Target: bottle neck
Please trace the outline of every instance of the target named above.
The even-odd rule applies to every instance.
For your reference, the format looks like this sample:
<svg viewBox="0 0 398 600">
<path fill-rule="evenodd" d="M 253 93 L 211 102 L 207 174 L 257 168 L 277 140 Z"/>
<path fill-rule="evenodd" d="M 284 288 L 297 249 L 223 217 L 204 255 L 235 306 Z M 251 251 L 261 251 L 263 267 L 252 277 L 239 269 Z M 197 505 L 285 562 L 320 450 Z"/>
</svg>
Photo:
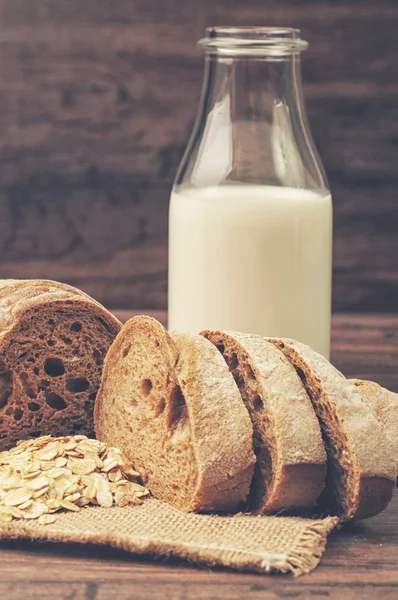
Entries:
<svg viewBox="0 0 398 600">
<path fill-rule="evenodd" d="M 201 117 L 205 118 L 214 111 L 219 113 L 228 111 L 231 123 L 249 122 L 253 125 L 258 124 L 270 124 L 275 121 L 286 119 L 294 121 L 294 125 L 304 131 L 307 127 L 302 89 L 300 56 L 289 56 L 277 61 L 264 59 L 242 58 L 227 58 L 211 55 L 206 57 L 204 82 L 200 108 Z"/>
<path fill-rule="evenodd" d="M 308 189 L 328 188 L 322 166 L 313 143 L 306 117 L 301 80 L 301 63 L 299 51 L 289 51 L 278 43 L 268 49 L 247 47 L 246 43 L 239 51 L 224 42 L 221 46 L 218 39 L 216 51 L 212 49 L 206 52 L 204 81 L 198 115 L 192 136 L 176 179 L 176 185 L 187 183 L 195 186 L 218 185 L 225 183 L 239 183 L 277 185 Z"/>
<path fill-rule="evenodd" d="M 224 103 L 229 103 L 231 121 L 236 122 L 240 120 L 265 123 L 272 123 L 281 105 L 300 121 L 300 115 L 304 115 L 304 108 L 301 77 L 301 51 L 307 47 L 307 43 L 301 39 L 299 30 L 288 28 L 218 27 L 220 28 L 208 28 L 206 37 L 198 43 L 206 51 L 204 82 L 201 103 L 201 108 L 204 116 Z"/>
</svg>

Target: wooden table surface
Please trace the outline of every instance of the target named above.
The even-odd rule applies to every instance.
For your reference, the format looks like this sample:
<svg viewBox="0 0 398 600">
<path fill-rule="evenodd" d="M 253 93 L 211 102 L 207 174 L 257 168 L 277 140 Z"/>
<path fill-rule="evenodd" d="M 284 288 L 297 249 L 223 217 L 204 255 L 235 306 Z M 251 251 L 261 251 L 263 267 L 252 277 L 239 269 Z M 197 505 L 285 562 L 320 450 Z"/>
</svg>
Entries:
<svg viewBox="0 0 398 600">
<path fill-rule="evenodd" d="M 398 494 L 386 511 L 373 519 L 349 526 L 331 537 L 320 565 L 314 572 L 296 579 L 290 576 L 269 576 L 244 574 L 218 569 L 198 569 L 178 561 L 171 561 L 136 558 L 124 552 L 91 546 L 59 545 L 7 541 L 0 544 L 0 600 L 156 600 L 164 598 L 175 600 L 239 600 L 243 598 L 256 600 L 297 599 L 331 599 L 396 600 L 398 596 Z M 332 362 L 348 376 L 369 378 L 398 391 L 398 316 L 376 315 L 339 315 L 334 317 Z M 134 313 L 120 310 L 118 315 L 123 321 Z M 165 313 L 146 311 L 164 321 Z"/>
</svg>

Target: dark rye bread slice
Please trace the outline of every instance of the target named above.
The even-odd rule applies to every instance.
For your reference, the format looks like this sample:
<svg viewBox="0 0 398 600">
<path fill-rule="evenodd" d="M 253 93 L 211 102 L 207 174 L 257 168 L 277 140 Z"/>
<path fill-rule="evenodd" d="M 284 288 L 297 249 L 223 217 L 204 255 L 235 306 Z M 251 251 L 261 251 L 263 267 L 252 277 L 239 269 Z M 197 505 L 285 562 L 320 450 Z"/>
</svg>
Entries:
<svg viewBox="0 0 398 600">
<path fill-rule="evenodd" d="M 162 325 L 149 317 L 141 316 L 129 320 L 118 335 L 105 360 L 102 381 L 95 407 L 95 425 L 98 438 L 121 449 L 140 472 L 147 486 L 155 496 L 172 504 L 184 511 L 234 511 L 248 497 L 255 459 L 252 448 L 252 428 L 250 420 L 232 376 L 220 354 L 209 341 L 199 336 L 180 333 L 168 333 Z"/>
<path fill-rule="evenodd" d="M 338 515 L 342 521 L 370 517 L 382 511 L 391 500 L 396 477 L 396 465 L 391 445 L 371 411 L 361 399 L 354 385 L 350 382 L 322 356 L 304 344 L 286 339 L 269 339 L 282 350 L 296 369 L 311 399 L 320 423 L 328 457 L 328 468 L 325 489 L 320 498 L 319 509 Z"/>
<path fill-rule="evenodd" d="M 250 414 L 254 430 L 254 445 L 257 461 L 250 494 L 250 508 L 261 513 L 271 513 L 286 510 L 312 508 L 322 491 L 325 483 L 326 465 L 326 455 L 322 440 L 321 431 L 310 400 L 295 370 L 281 351 L 258 335 L 207 330 L 201 333 L 216 346 L 224 358 L 239 388 L 243 400 Z"/>
<path fill-rule="evenodd" d="M 389 439 L 393 446 L 395 459 L 398 466 L 398 394 L 387 389 L 372 381 L 351 379 L 350 382 L 354 384 L 361 398 L 371 410 L 381 426 L 386 435 Z"/>
<path fill-rule="evenodd" d="M 1 280 L 0 285 L 0 450 L 8 449 L 21 439 L 46 435 L 59 436 L 76 433 L 92 436 L 94 432 L 93 419 L 94 400 L 100 383 L 103 359 L 122 324 L 97 302 L 82 292 L 70 286 L 47 280 Z"/>
</svg>

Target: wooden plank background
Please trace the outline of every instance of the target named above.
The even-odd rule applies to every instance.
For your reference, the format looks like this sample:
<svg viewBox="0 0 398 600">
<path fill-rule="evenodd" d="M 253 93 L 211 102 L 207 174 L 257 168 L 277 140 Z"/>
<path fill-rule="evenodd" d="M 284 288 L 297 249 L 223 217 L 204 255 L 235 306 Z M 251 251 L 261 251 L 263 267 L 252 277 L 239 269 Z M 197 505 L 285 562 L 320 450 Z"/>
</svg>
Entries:
<svg viewBox="0 0 398 600">
<path fill-rule="evenodd" d="M 312 130 L 331 182 L 335 204 L 334 310 L 341 311 L 398 311 L 398 206 L 398 55 L 396 48 L 398 9 L 397 0 L 246 0 L 241 3 L 221 0 L 0 0 L 0 277 L 44 277 L 57 279 L 79 286 L 110 307 L 132 307 L 165 308 L 167 301 L 167 212 L 169 191 L 195 116 L 202 78 L 203 58 L 195 43 L 209 24 L 262 24 L 300 27 L 311 47 L 304 57 L 305 93 Z"/>
</svg>

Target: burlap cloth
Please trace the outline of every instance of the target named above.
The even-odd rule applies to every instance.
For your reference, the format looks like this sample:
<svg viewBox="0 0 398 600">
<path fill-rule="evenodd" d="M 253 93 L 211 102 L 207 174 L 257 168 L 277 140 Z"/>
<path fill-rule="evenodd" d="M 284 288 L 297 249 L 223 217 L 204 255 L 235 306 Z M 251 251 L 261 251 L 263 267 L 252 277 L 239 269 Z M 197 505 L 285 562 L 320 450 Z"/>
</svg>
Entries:
<svg viewBox="0 0 398 600">
<path fill-rule="evenodd" d="M 317 566 L 325 549 L 327 536 L 338 520 L 330 517 L 320 520 L 314 520 L 295 517 L 271 517 L 241 516 L 231 517 L 212 515 L 185 514 L 170 506 L 155 499 L 149 499 L 139 506 L 120 508 L 87 507 L 78 512 L 58 512 L 55 524 L 41 526 L 36 520 L 14 521 L 0 526 L 0 539 L 33 539 L 60 542 L 94 543 L 107 545 L 137 554 L 149 554 L 159 556 L 175 556 L 199 565 L 223 566 L 235 569 L 265 573 L 275 572 L 292 573 L 296 576 L 309 572 Z"/>
</svg>

